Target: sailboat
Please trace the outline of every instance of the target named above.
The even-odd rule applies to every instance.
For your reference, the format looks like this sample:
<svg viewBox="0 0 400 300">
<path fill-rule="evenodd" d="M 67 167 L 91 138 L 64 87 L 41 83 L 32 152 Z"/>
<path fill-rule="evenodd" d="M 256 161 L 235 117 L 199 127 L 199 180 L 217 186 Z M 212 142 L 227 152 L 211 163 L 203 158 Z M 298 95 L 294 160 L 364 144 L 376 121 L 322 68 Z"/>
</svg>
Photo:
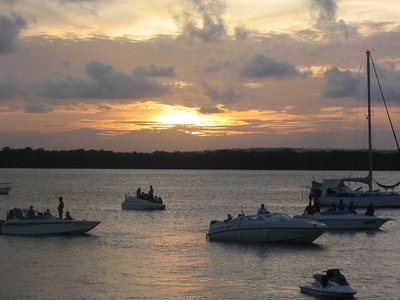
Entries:
<svg viewBox="0 0 400 300">
<path fill-rule="evenodd" d="M 371 204 L 375 207 L 400 207 L 400 194 L 392 190 L 400 184 L 400 182 L 393 185 L 384 185 L 377 182 L 373 179 L 372 158 L 371 102 L 370 75 L 370 61 L 373 61 L 369 50 L 366 51 L 367 59 L 367 86 L 368 108 L 368 155 L 369 171 L 367 177 L 357 178 L 323 179 L 322 183 L 313 180 L 310 190 L 310 200 L 318 201 L 320 206 L 331 206 L 333 203 L 337 205 L 342 201 L 347 206 L 351 204 L 351 202 L 358 207 L 366 207 Z M 351 188 L 348 183 L 351 182 L 356 182 L 368 185 L 368 190 L 362 190 L 362 186 L 356 189 Z M 373 181 L 380 187 L 384 189 L 384 191 L 373 189 Z M 380 88 L 379 79 L 378 81 L 379 86 Z"/>
</svg>

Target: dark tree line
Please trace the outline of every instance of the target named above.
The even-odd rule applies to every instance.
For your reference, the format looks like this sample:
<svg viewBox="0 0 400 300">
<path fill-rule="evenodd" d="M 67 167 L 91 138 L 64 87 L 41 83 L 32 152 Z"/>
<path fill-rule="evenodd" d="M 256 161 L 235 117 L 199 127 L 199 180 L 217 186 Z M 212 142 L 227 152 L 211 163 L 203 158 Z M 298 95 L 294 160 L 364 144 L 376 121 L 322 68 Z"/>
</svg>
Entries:
<svg viewBox="0 0 400 300">
<path fill-rule="evenodd" d="M 345 150 L 302 150 L 286 148 L 280 149 L 217 150 L 213 151 L 183 152 L 171 152 L 157 151 L 150 153 L 143 153 L 137 152 L 127 153 L 99 150 L 85 150 L 81 149 L 73 150 L 50 151 L 42 149 L 33 149 L 28 147 L 23 149 L 13 149 L 6 147 L 0 151 L 0 168 L 88 168 L 111 169 L 243 169 L 266 170 L 368 170 L 368 155 L 367 151 Z M 373 151 L 374 170 L 400 170 L 400 155 L 394 151 Z"/>
</svg>

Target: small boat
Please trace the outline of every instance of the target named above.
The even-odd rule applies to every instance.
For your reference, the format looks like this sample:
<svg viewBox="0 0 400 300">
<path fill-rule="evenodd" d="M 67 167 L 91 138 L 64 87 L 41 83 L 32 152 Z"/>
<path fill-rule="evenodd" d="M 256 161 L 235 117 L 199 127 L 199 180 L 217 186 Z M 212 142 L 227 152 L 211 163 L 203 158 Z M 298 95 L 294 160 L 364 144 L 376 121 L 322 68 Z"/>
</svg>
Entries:
<svg viewBox="0 0 400 300">
<path fill-rule="evenodd" d="M 72 219 L 69 220 L 61 219 L 50 214 L 39 214 L 35 211 L 35 215 L 29 215 L 27 209 L 17 209 L 19 208 L 13 210 L 18 212 L 18 214 L 11 217 L 9 213 L 6 220 L 1 224 L 1 233 L 7 235 L 28 235 L 32 236 L 41 235 L 64 234 L 82 234 L 87 232 L 97 226 L 101 222 L 97 221 L 76 220 Z"/>
<path fill-rule="evenodd" d="M 326 271 L 326 274 L 314 274 L 313 277 L 315 280 L 313 283 L 300 286 L 301 292 L 307 294 L 318 296 L 328 297 L 343 298 L 349 298 L 354 296 L 358 292 L 350 286 L 345 277 L 340 271 L 339 269 L 330 269 Z"/>
<path fill-rule="evenodd" d="M 311 243 L 325 232 L 327 225 L 317 222 L 308 220 L 294 219 L 284 213 L 273 213 L 269 214 L 242 216 L 222 221 L 214 220 L 210 222 L 210 227 L 207 236 L 210 241 L 226 241 L 249 242 L 290 242 Z"/>
<path fill-rule="evenodd" d="M 125 199 L 122 204 L 122 209 L 127 210 L 164 210 L 166 206 L 166 205 L 162 203 L 162 200 L 147 199 L 143 199 L 136 196 L 129 196 L 125 193 Z M 156 198 L 159 199 L 161 198 Z"/>
<path fill-rule="evenodd" d="M 0 183 L 0 195 L 8 195 L 11 189 L 11 183 Z"/>
<path fill-rule="evenodd" d="M 327 230 L 331 229 L 360 230 L 376 230 L 380 228 L 383 224 L 390 220 L 394 220 L 391 218 L 382 217 L 371 215 L 359 214 L 355 211 L 343 210 L 337 210 L 333 211 L 327 210 L 328 211 L 320 212 L 306 213 L 302 215 L 295 215 L 293 219 L 303 219 L 317 221 L 325 224 L 328 226 Z"/>
</svg>

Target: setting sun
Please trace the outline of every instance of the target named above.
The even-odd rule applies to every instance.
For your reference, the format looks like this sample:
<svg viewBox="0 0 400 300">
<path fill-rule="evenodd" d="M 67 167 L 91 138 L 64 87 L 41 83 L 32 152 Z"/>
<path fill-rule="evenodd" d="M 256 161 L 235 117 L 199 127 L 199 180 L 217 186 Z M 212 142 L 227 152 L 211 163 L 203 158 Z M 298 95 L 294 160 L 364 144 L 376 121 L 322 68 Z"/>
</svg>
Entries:
<svg viewBox="0 0 400 300">
<path fill-rule="evenodd" d="M 163 124 L 170 125 L 196 125 L 200 123 L 201 122 L 200 118 L 196 113 L 186 109 L 182 110 L 178 109 L 180 110 L 170 111 L 166 112 L 165 114 L 161 116 L 159 122 Z"/>
</svg>

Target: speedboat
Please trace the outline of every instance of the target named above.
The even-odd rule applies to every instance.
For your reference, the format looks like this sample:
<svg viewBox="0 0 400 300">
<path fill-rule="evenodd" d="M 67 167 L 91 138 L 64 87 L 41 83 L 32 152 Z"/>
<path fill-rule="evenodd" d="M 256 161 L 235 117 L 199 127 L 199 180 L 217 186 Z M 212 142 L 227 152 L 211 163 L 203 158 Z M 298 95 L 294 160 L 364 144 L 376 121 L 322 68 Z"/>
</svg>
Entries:
<svg viewBox="0 0 400 300">
<path fill-rule="evenodd" d="M 101 222 L 97 221 L 76 220 L 72 219 L 69 220 L 61 219 L 50 214 L 39 214 L 35 211 L 35 215 L 28 216 L 28 210 L 20 209 L 13 209 L 19 213 L 11 217 L 8 214 L 8 217 L 3 223 L 1 227 L 1 233 L 7 235 L 40 235 L 63 234 L 82 234 L 87 232 L 97 226 Z"/>
<path fill-rule="evenodd" d="M 125 199 L 123 203 L 122 204 L 122 209 L 129 210 L 164 210 L 166 206 L 166 205 L 162 203 L 162 200 L 150 199 L 143 199 L 136 196 L 129 196 L 125 193 Z"/>
<path fill-rule="evenodd" d="M 314 221 L 299 219 L 294 219 L 284 213 L 273 213 L 269 214 L 242 216 L 222 221 L 214 220 L 210 222 L 210 227 L 207 236 L 210 241 L 227 241 L 250 242 L 292 242 L 311 243 L 325 232 L 327 225 Z"/>
<path fill-rule="evenodd" d="M 8 195 L 11 189 L 11 183 L 0 183 L 0 195 Z"/>
<path fill-rule="evenodd" d="M 295 215 L 294 218 L 295 219 L 311 220 L 320 222 L 325 224 L 329 227 L 326 229 L 334 229 L 367 230 L 377 230 L 386 222 L 394 219 L 384 217 L 374 216 L 359 214 L 354 211 L 344 210 L 337 210 L 333 211 L 327 210 L 328 211 L 320 212 L 306 213 L 302 215 Z"/>
<path fill-rule="evenodd" d="M 316 296 L 321 296 L 341 298 L 347 298 L 352 297 L 358 292 L 350 286 L 345 277 L 340 271 L 339 269 L 330 269 L 326 271 L 326 274 L 314 274 L 313 277 L 315 280 L 313 283 L 300 286 L 301 292 L 304 293 Z"/>
</svg>

